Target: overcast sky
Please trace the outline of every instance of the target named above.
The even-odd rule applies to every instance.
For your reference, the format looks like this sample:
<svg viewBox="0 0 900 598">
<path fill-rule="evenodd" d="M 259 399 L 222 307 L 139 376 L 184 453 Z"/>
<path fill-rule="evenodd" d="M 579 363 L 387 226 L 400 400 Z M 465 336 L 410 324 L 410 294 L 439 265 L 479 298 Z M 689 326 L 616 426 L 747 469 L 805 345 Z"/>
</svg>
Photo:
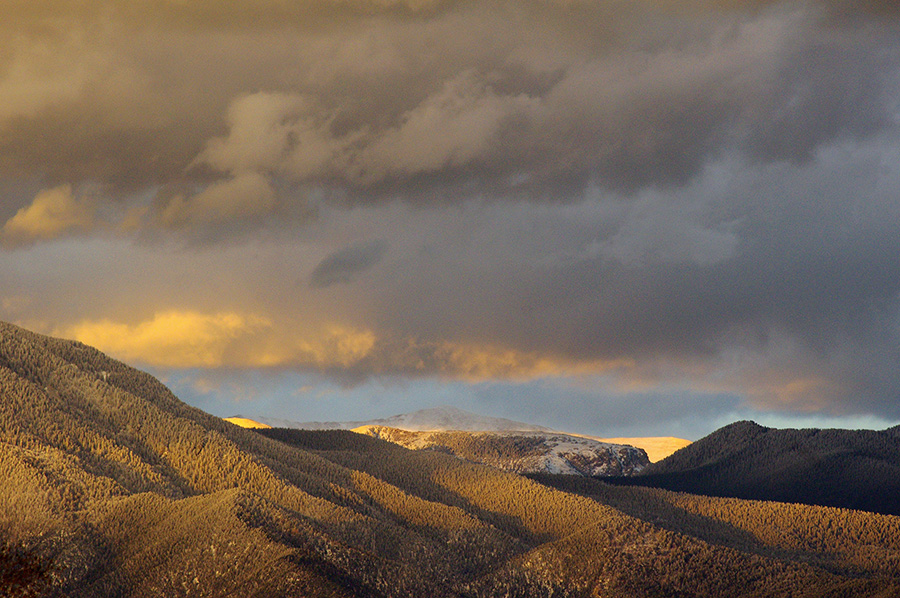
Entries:
<svg viewBox="0 0 900 598">
<path fill-rule="evenodd" d="M 751 418 L 769 425 L 883 427 L 900 422 L 900 6 L 895 1 L 577 0 L 97 0 L 11 0 L 0 5 L 0 318 L 45 333 L 77 339 L 163 378 L 183 400 L 219 415 L 267 416 L 298 420 L 361 420 L 443 404 L 599 436 L 672 435 L 695 439 L 735 419 Z"/>
</svg>

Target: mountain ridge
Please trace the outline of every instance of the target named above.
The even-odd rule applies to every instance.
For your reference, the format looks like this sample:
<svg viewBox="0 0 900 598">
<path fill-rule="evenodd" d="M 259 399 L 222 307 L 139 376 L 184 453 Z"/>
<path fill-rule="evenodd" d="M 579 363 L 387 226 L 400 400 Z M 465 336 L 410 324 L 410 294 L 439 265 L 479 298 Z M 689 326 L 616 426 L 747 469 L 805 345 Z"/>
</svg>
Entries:
<svg viewBox="0 0 900 598">
<path fill-rule="evenodd" d="M 643 450 L 636 447 L 599 442 L 595 440 L 553 432 L 516 431 L 512 432 L 410 431 L 380 426 L 363 426 L 352 431 L 392 442 L 412 450 L 439 450 L 470 461 L 484 464 L 514 473 L 544 473 L 589 476 L 634 475 L 649 465 L 649 459 Z"/>
<path fill-rule="evenodd" d="M 652 463 L 658 461 L 689 444 L 691 441 L 673 437 L 649 437 L 607 438 L 569 432 L 497 417 L 485 416 L 449 406 L 441 406 L 372 420 L 319 422 L 300 422 L 278 418 L 233 416 L 225 419 L 250 427 L 271 427 L 316 430 L 333 429 L 353 430 L 370 426 L 391 428 L 415 432 L 446 432 L 453 431 L 476 432 L 544 432 L 548 434 L 558 434 L 587 439 L 601 443 L 631 446 L 643 450 Z"/>
<path fill-rule="evenodd" d="M 615 480 L 617 484 L 637 484 L 697 494 L 759 500 L 768 500 L 856 509 L 900 516 L 900 437 L 896 427 L 881 431 L 829 429 L 780 429 L 764 427 L 754 422 L 742 421 L 721 428 L 661 461 L 652 464 L 632 479 Z"/>
<path fill-rule="evenodd" d="M 566 476 L 569 491 L 433 451 L 414 451 L 351 431 L 246 430 L 184 404 L 158 380 L 79 343 L 39 335 L 0 322 L 0 514 L 0 587 L 8 597 L 57 598 L 207 596 L 263 597 L 498 598 L 505 596 L 586 598 L 599 595 L 633 598 L 647 596 L 742 597 L 896 595 L 900 588 L 900 518 L 821 508 L 691 497 L 651 489 L 610 486 L 589 478 Z"/>
</svg>

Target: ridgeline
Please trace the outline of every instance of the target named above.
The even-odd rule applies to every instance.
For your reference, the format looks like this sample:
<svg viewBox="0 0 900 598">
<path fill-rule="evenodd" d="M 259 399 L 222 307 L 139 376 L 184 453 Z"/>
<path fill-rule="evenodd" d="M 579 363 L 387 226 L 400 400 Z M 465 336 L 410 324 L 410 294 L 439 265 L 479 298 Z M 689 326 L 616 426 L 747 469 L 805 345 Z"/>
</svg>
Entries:
<svg viewBox="0 0 900 598">
<path fill-rule="evenodd" d="M 887 596 L 900 594 L 900 518 L 838 509 L 698 497 L 645 488 L 614 487 L 592 479 L 567 477 L 558 488 L 433 451 L 412 451 L 384 441 L 346 431 L 246 430 L 183 404 L 157 380 L 84 345 L 34 334 L 6 323 L 0 326 L 0 594 L 13 597 L 327 596 L 331 597 L 670 596 Z"/>
</svg>

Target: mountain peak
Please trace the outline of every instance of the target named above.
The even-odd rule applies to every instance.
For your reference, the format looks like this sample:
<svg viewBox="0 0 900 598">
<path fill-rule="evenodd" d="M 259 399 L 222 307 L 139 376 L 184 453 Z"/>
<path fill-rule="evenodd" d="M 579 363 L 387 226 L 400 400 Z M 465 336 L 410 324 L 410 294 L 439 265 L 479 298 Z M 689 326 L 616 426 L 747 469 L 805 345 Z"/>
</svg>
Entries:
<svg viewBox="0 0 900 598">
<path fill-rule="evenodd" d="M 456 407 L 448 406 L 439 406 L 432 408 L 427 408 L 404 414 L 400 414 L 381 420 L 376 420 L 378 424 L 400 429 L 415 431 L 548 431 L 548 428 L 507 419 L 476 414 Z"/>
<path fill-rule="evenodd" d="M 751 420 L 740 420 L 727 425 L 719 429 L 719 431 L 741 432 L 750 433 L 758 433 L 769 429 Z"/>
</svg>

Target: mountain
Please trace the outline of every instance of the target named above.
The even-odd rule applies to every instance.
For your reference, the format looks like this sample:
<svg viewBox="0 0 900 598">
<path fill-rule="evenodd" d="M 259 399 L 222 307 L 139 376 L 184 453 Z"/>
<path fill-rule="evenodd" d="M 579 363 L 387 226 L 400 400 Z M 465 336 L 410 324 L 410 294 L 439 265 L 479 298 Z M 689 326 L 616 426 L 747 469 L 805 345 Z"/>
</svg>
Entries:
<svg viewBox="0 0 900 598">
<path fill-rule="evenodd" d="M 616 483 L 637 484 L 699 494 L 830 506 L 900 515 L 900 435 L 895 428 L 882 431 L 825 429 L 772 429 L 747 421 L 742 421 L 724 427 L 682 449 L 669 457 L 644 469 L 639 476 Z"/>
<path fill-rule="evenodd" d="M 489 432 L 433 431 L 415 432 L 380 426 L 364 426 L 353 431 L 392 442 L 413 450 L 438 450 L 477 463 L 481 463 L 507 471 L 518 473 L 546 473 L 589 476 L 632 475 L 644 469 L 650 463 L 644 450 L 632 447 L 599 442 L 595 440 L 552 432 Z"/>
<path fill-rule="evenodd" d="M 608 439 L 556 431 L 546 427 L 506 419 L 480 415 L 449 406 L 443 406 L 393 416 L 388 418 L 362 421 L 328 422 L 298 422 L 290 420 L 264 417 L 240 418 L 246 427 L 261 427 L 267 425 L 271 427 L 317 430 L 330 429 L 361 429 L 369 427 L 380 427 L 419 432 L 454 431 L 481 432 L 545 432 L 590 439 L 600 443 L 626 445 L 644 450 L 652 463 L 662 459 L 690 443 L 690 441 L 678 438 L 664 437 Z"/>
<path fill-rule="evenodd" d="M 610 486 L 588 477 L 552 476 L 560 488 L 433 451 L 413 451 L 379 439 L 351 432 L 240 428 L 182 403 L 159 381 L 82 344 L 38 335 L 0 322 L 0 595 L 7 597 L 313 597 L 437 598 L 642 596 L 891 596 L 900 594 L 900 518 L 853 511 L 682 495 L 654 489 Z"/>
<path fill-rule="evenodd" d="M 344 429 L 348 430 L 368 426 L 378 426 L 413 431 L 550 431 L 549 428 L 515 421 L 503 418 L 485 416 L 448 406 L 441 406 L 374 420 L 338 422 L 298 422 L 276 418 L 254 417 L 253 420 L 275 427 L 316 430 L 327 429 Z"/>
</svg>

